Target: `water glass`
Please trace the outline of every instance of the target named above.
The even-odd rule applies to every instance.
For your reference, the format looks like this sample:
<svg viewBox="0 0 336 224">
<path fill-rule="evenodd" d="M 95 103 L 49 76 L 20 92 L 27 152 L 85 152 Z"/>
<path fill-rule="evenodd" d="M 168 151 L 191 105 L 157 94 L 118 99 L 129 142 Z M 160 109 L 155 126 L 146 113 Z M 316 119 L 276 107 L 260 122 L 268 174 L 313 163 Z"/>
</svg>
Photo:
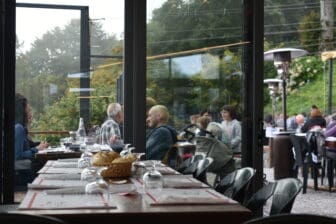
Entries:
<svg viewBox="0 0 336 224">
<path fill-rule="evenodd" d="M 144 174 L 143 178 L 143 182 L 144 192 L 149 192 L 147 191 L 156 192 L 161 192 L 161 191 L 163 187 L 163 178 L 162 174 L 158 171 L 156 169 L 156 162 L 153 161 L 153 167 L 148 171 Z"/>
<path fill-rule="evenodd" d="M 81 179 L 82 181 L 86 181 L 91 182 L 96 180 L 100 177 L 99 176 L 97 169 L 94 167 L 87 167 L 83 169 L 81 173 Z"/>
</svg>

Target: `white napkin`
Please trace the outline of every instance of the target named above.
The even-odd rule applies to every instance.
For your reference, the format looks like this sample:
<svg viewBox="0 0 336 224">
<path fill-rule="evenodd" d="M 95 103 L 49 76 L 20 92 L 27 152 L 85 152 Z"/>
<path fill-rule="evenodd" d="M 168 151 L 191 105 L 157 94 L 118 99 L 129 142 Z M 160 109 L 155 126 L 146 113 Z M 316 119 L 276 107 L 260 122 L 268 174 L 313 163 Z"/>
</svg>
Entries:
<svg viewBox="0 0 336 224">
<path fill-rule="evenodd" d="M 45 190 L 44 192 L 49 195 L 53 195 L 66 194 L 85 194 L 85 187 L 74 187 L 70 188 L 65 188 L 59 189 Z"/>
<path fill-rule="evenodd" d="M 52 165 L 54 168 L 77 168 L 78 166 L 77 162 L 57 162 Z"/>
<path fill-rule="evenodd" d="M 73 174 L 41 174 L 38 176 L 46 180 L 80 180 L 81 178 L 81 174 L 75 173 Z"/>
<path fill-rule="evenodd" d="M 80 158 L 67 158 L 63 159 L 59 159 L 56 161 L 61 162 L 76 162 L 77 163 L 79 159 Z"/>
</svg>

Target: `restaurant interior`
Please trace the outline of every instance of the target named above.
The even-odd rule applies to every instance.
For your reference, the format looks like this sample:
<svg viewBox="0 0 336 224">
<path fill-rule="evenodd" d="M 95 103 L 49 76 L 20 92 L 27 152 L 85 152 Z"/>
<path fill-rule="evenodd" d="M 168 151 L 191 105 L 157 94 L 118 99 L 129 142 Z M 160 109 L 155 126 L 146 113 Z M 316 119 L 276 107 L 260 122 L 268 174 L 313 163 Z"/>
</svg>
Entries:
<svg viewBox="0 0 336 224">
<path fill-rule="evenodd" d="M 265 67 L 281 77 L 274 82 L 286 89 L 286 76 L 290 61 L 310 53 L 301 46 L 288 41 L 293 37 L 288 31 L 285 36 L 275 26 L 280 18 L 271 12 L 273 5 L 266 1 L 254 0 L 233 1 L 229 0 L 69 0 L 1 0 L 0 82 L 1 86 L 0 111 L 1 116 L 0 163 L 1 176 L 0 195 L 0 220 L 15 223 L 90 223 L 98 221 L 131 223 L 135 221 L 146 222 L 154 218 L 163 223 L 191 221 L 196 224 L 212 220 L 222 220 L 228 223 L 265 223 L 257 219 L 266 215 L 262 205 L 272 196 L 272 200 L 267 217 L 275 216 L 298 223 L 308 220 L 323 220 L 327 223 L 336 223 L 333 218 L 314 215 L 289 215 L 296 196 L 307 188 L 307 178 L 293 178 L 299 175 L 292 170 L 291 146 L 286 145 L 290 140 L 285 121 L 282 136 L 265 145 L 264 115 L 265 102 L 269 104 L 274 116 L 275 111 L 286 115 L 286 91 L 274 101 L 268 98 L 269 88 L 264 80 L 265 61 L 272 61 Z M 213 122 L 221 123 L 224 105 L 232 105 L 237 111 L 237 115 L 241 128 L 239 152 L 231 152 L 230 156 L 234 169 L 224 175 L 207 172 L 208 168 L 215 165 L 216 157 L 197 157 L 198 146 L 190 127 L 191 117 L 206 111 Z M 27 98 L 33 115 L 27 131 L 34 141 L 47 142 L 49 146 L 44 152 L 37 152 L 34 158 L 38 163 L 38 174 L 31 183 L 18 184 L 18 164 L 16 159 L 16 107 L 15 102 L 17 92 Z M 169 150 L 174 152 L 173 160 L 144 160 L 146 153 L 148 99 L 153 99 L 157 104 L 164 105 L 169 111 L 169 124 L 177 131 L 179 140 Z M 109 164 L 107 169 L 99 169 L 99 160 L 108 147 L 98 143 L 97 137 L 106 118 L 106 110 L 110 103 L 122 104 L 123 122 L 120 129 L 124 145 L 118 155 L 128 166 L 109 173 L 108 169 L 118 166 Z M 297 17 L 304 15 L 314 6 L 304 1 L 290 5 L 287 1 L 279 6 L 285 18 L 288 11 L 298 10 Z M 265 155 L 269 155 L 273 146 L 273 181 L 267 180 L 265 176 Z M 159 178 L 162 185 L 159 190 L 148 188 L 147 181 L 155 176 Z M 82 125 L 86 131 L 87 136 L 95 136 L 95 145 L 91 145 L 78 134 Z M 272 48 L 283 49 L 269 52 L 270 58 L 264 53 Z M 282 105 L 276 106 L 275 101 L 281 99 Z M 333 188 L 328 175 L 330 193 Z M 289 46 L 276 45 L 282 41 Z"/>
</svg>

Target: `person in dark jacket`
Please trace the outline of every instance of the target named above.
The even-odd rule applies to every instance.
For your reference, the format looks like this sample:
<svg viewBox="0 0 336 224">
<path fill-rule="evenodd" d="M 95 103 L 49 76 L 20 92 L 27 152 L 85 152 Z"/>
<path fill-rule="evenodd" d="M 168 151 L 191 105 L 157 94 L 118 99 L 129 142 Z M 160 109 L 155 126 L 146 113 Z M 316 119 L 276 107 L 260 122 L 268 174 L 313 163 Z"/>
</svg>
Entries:
<svg viewBox="0 0 336 224">
<path fill-rule="evenodd" d="M 151 160 L 163 160 L 163 159 L 168 151 L 173 145 L 177 140 L 177 133 L 175 129 L 167 124 L 169 118 L 169 114 L 168 110 L 165 106 L 161 105 L 155 105 L 149 110 L 148 115 L 146 120 L 147 124 L 151 129 L 147 136 L 146 141 L 146 159 Z"/>
<path fill-rule="evenodd" d="M 320 129 L 322 129 L 326 127 L 326 121 L 324 117 L 323 118 L 322 113 L 318 108 L 314 108 L 312 107 L 309 118 L 301 128 L 301 132 L 305 133 L 312 129 L 313 128 L 317 127 Z"/>
</svg>

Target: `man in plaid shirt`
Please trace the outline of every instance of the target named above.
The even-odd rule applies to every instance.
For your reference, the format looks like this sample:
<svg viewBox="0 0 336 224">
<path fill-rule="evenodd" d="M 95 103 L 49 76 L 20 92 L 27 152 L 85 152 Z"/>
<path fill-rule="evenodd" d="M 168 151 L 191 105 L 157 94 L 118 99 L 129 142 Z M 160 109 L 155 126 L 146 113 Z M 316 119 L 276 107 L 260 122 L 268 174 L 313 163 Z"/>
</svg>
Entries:
<svg viewBox="0 0 336 224">
<path fill-rule="evenodd" d="M 123 141 L 121 137 L 121 133 L 119 125 L 123 123 L 124 117 L 122 107 L 119 103 L 110 103 L 107 109 L 107 115 L 108 117 L 106 121 L 102 124 L 101 129 L 100 135 L 101 139 L 101 143 L 102 145 L 106 144 L 111 146 L 112 149 L 119 152 L 123 147 Z"/>
</svg>

